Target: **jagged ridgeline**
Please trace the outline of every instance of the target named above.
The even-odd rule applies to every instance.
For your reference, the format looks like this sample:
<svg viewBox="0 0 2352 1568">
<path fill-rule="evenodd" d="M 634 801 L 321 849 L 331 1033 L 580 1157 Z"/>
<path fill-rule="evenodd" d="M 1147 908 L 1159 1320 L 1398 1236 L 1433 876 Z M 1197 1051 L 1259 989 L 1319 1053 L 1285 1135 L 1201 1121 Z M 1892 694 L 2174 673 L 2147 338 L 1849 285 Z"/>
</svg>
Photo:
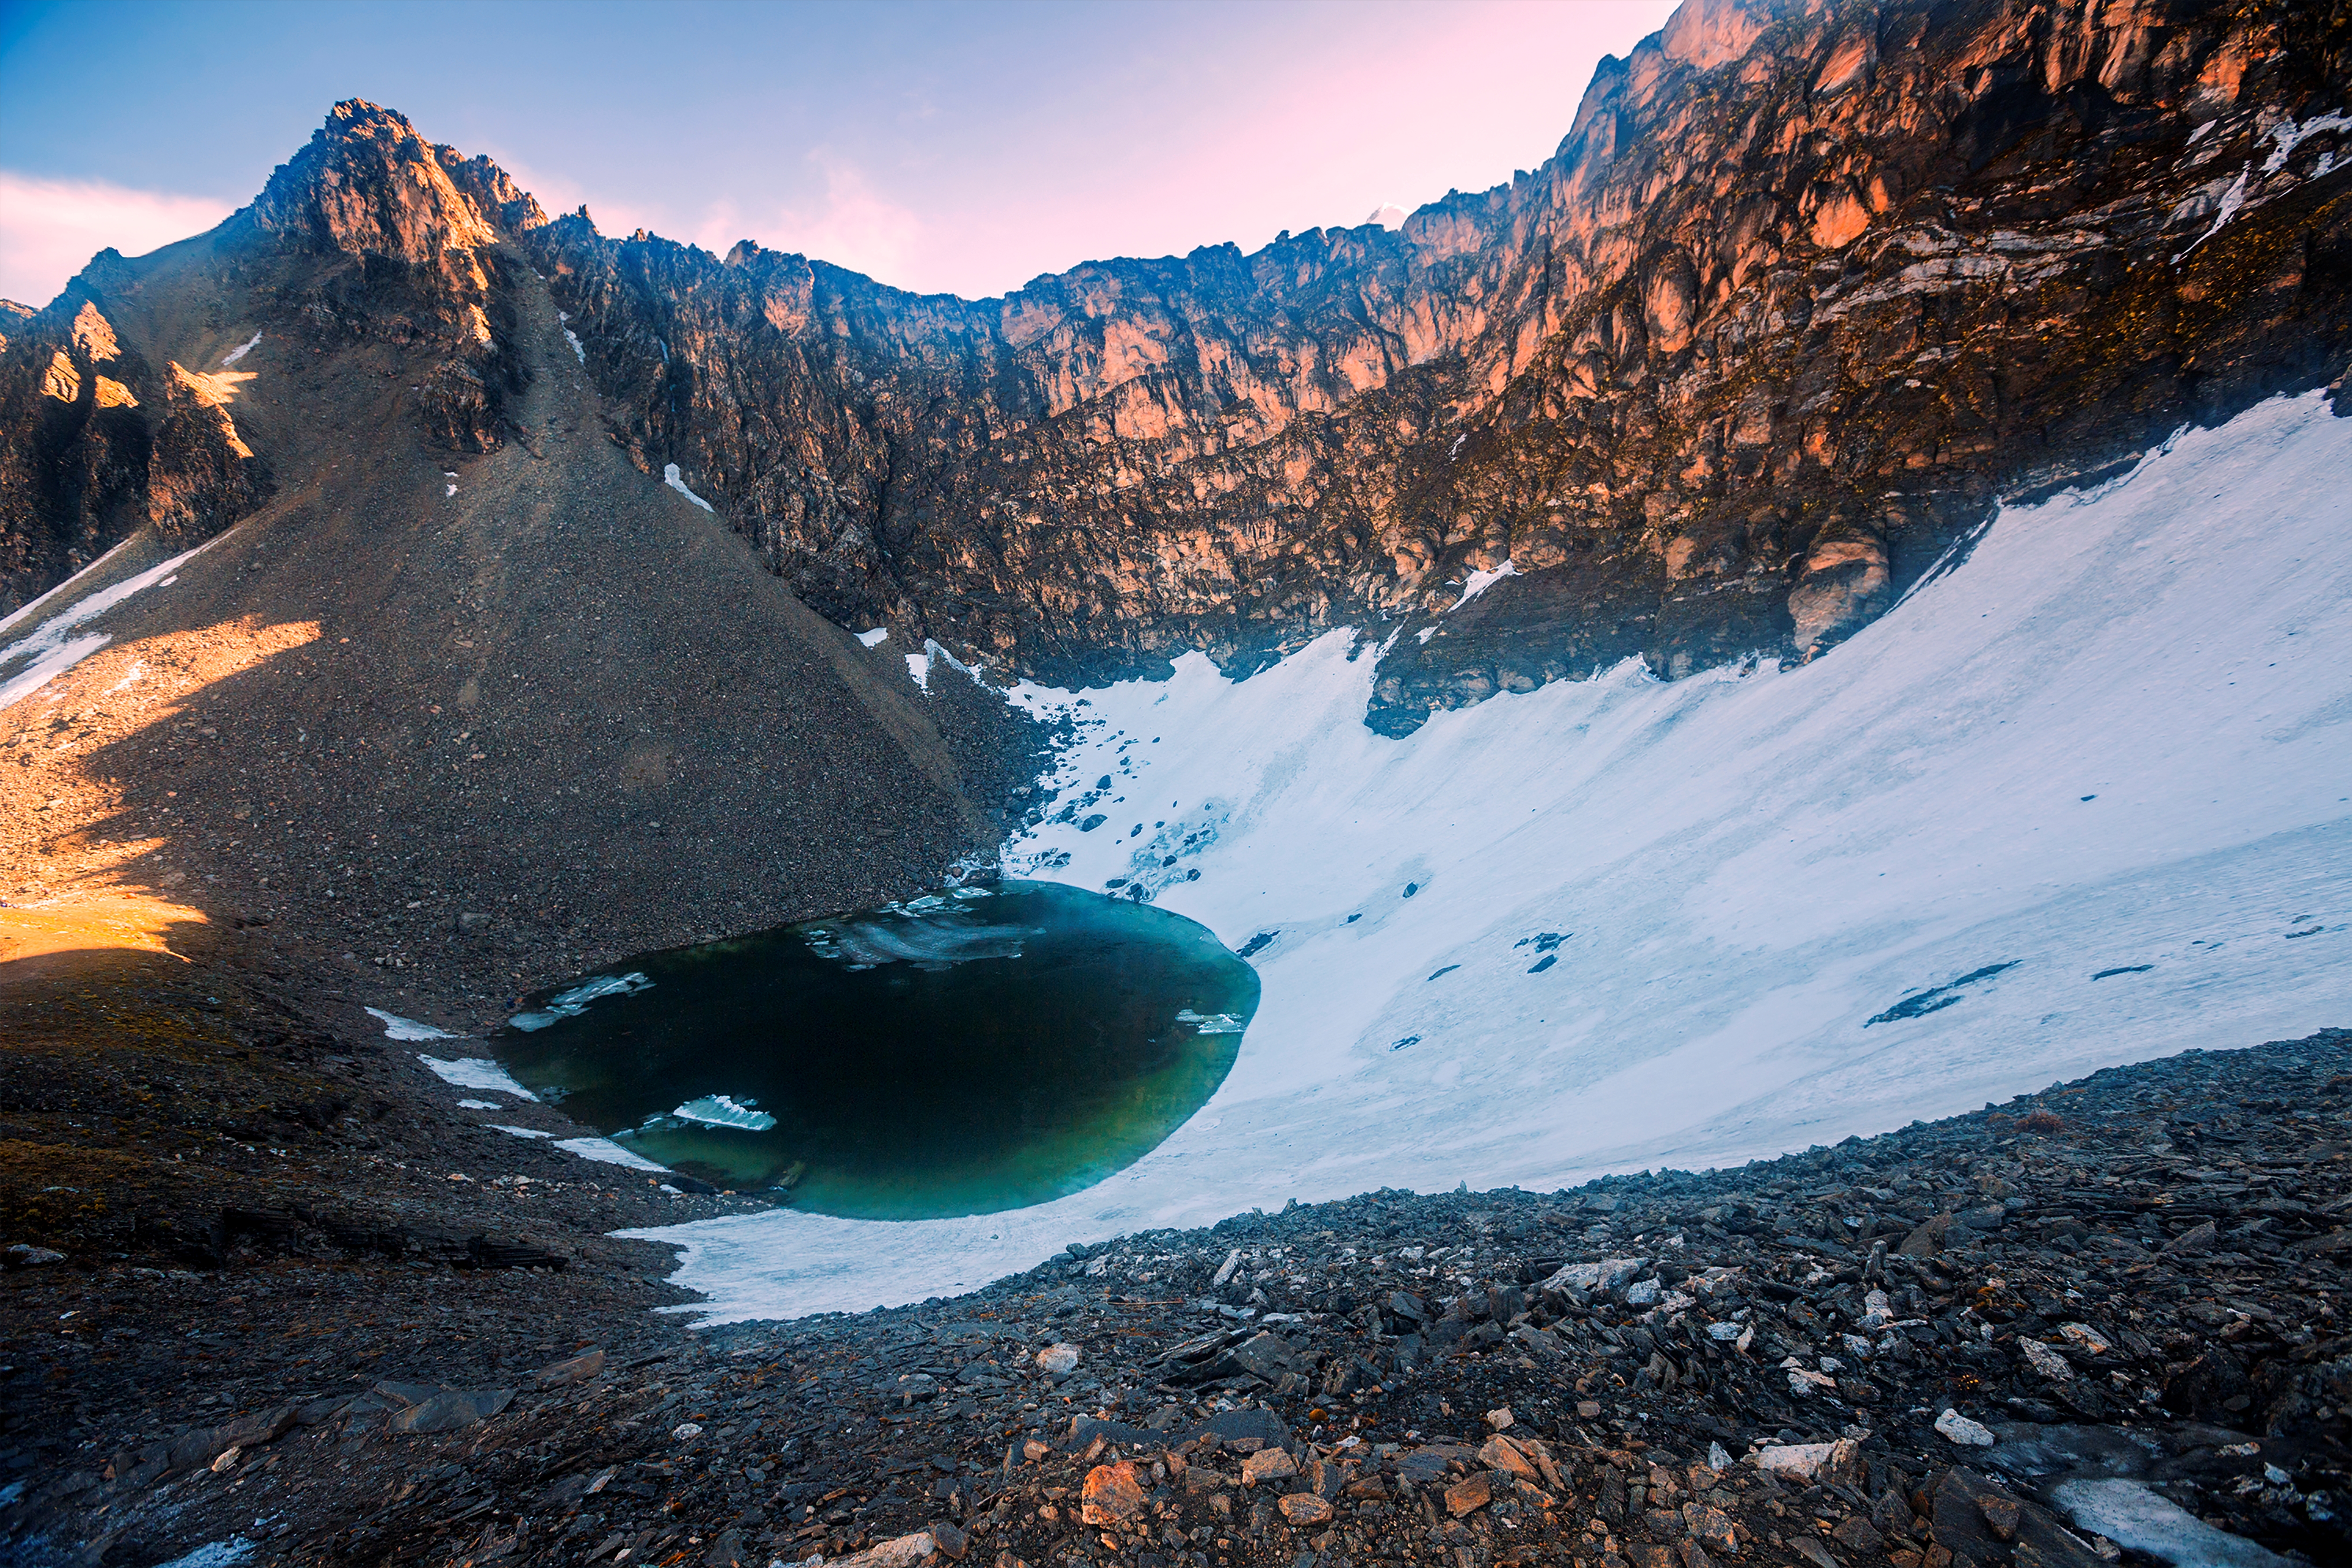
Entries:
<svg viewBox="0 0 2352 1568">
<path fill-rule="evenodd" d="M 0 368 L 0 606 L 20 603 L 139 525 L 198 536 L 229 524 L 269 493 L 271 447 L 233 425 L 209 367 L 170 353 L 231 321 L 315 342 L 388 339 L 430 366 L 407 397 L 417 428 L 462 449 L 494 447 L 523 371 L 511 345 L 517 268 L 545 275 L 602 398 L 609 436 L 649 476 L 677 468 L 803 599 L 835 619 L 1060 681 L 1154 667 L 1186 647 L 1245 668 L 1333 625 L 1365 626 L 1384 644 L 1369 722 L 1394 734 L 1441 710 L 1642 656 L 1669 677 L 1752 653 L 1807 658 L 1867 622 L 2008 499 L 2092 479 L 2174 428 L 2339 376 L 2352 350 L 2352 103 L 2342 8 L 2238 0 L 2098 8 L 1979 0 L 1768 4 L 1690 0 L 1661 33 L 1601 68 L 1554 156 L 1505 186 L 1433 203 L 1402 225 L 1285 235 L 1265 249 L 1089 263 L 995 300 L 919 295 L 746 241 L 721 257 L 649 236 L 602 237 L 585 211 L 551 220 L 494 164 L 427 143 L 397 113 L 352 101 L 219 230 L 134 261 L 104 252 L 53 305 L 9 322 Z"/>
</svg>

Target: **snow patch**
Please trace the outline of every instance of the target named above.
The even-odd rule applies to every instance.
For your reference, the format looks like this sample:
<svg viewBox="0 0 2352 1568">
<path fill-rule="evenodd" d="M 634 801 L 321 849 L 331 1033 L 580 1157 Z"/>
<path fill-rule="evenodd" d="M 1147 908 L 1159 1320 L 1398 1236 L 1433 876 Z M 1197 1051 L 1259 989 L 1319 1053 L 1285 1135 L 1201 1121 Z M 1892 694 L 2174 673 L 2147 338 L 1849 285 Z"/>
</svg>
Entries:
<svg viewBox="0 0 2352 1568">
<path fill-rule="evenodd" d="M 2268 132 L 2266 138 L 2275 143 L 2274 149 L 2264 161 L 2261 172 L 2267 178 L 2284 168 L 2290 155 L 2302 142 L 2322 132 L 2352 130 L 2352 113 L 2339 112 L 2318 115 L 2299 124 L 2289 118 Z"/>
<path fill-rule="evenodd" d="M 102 695 L 110 696 L 118 694 L 127 689 L 145 674 L 143 660 L 135 660 L 119 681 L 106 689 Z"/>
<path fill-rule="evenodd" d="M 558 1141 L 554 1146 L 586 1159 L 643 1171 L 667 1173 L 667 1168 L 646 1159 L 625 1148 L 609 1139 L 601 1137 L 583 1137 Z"/>
<path fill-rule="evenodd" d="M 870 649 L 877 647 L 887 639 L 889 634 L 887 626 L 880 626 L 856 634 L 857 640 L 865 647 Z"/>
<path fill-rule="evenodd" d="M 675 1117 L 712 1126 L 758 1131 L 770 1130 L 776 1125 L 776 1117 L 755 1110 L 756 1100 L 748 1100 L 738 1101 L 724 1093 L 698 1098 L 680 1105 L 672 1112 Z"/>
<path fill-rule="evenodd" d="M 252 338 L 226 353 L 221 362 L 223 367 L 235 365 L 262 342 L 262 332 L 257 330 Z"/>
<path fill-rule="evenodd" d="M 127 539 L 105 552 L 101 556 L 62 582 L 0 620 L 0 631 L 31 616 L 52 599 L 69 593 L 76 584 L 101 570 L 107 563 L 130 546 L 132 541 Z"/>
<path fill-rule="evenodd" d="M 408 1042 L 461 1037 L 429 1025 L 408 1019 L 374 1007 L 368 1007 L 363 1010 L 384 1025 L 384 1034 L 391 1039 Z"/>
<path fill-rule="evenodd" d="M 509 1124 L 485 1124 L 498 1131 L 526 1139 L 546 1139 L 553 1136 L 551 1132 Z"/>
<path fill-rule="evenodd" d="M 2185 248 L 2172 257 L 2172 263 L 2177 266 L 2209 239 L 2221 231 L 2243 205 L 2252 168 L 2250 163 L 2242 167 L 2233 182 L 2221 195 L 2218 210 L 2210 226 Z"/>
<path fill-rule="evenodd" d="M 2219 207 L 2210 226 L 2171 259 L 2176 266 L 2220 231 L 2242 209 L 2250 195 L 2250 184 L 2257 175 L 2265 181 L 2282 172 L 2294 149 L 2310 137 L 2326 132 L 2352 130 L 2352 115 L 2340 111 L 2320 115 L 2301 122 L 2287 118 L 2255 140 L 2257 151 L 2265 140 L 2274 144 L 2258 169 L 2250 160 L 2221 196 Z M 2334 154 L 2324 155 L 2314 175 L 2325 176 L 2335 165 Z"/>
<path fill-rule="evenodd" d="M 1490 571 L 1474 571 L 1465 578 L 1462 595 L 1450 609 L 1456 610 L 1500 580 L 1520 575 L 1513 562 L 1507 558 L 1500 566 Z"/>
<path fill-rule="evenodd" d="M 664 482 L 705 511 L 714 511 L 712 505 L 691 489 L 682 479 L 679 466 L 674 462 L 666 465 L 664 472 Z"/>
<path fill-rule="evenodd" d="M 558 318 L 564 338 L 572 349 L 579 363 L 584 365 L 585 358 L 584 347 L 581 340 L 568 326 L 569 313 L 559 309 Z"/>
<path fill-rule="evenodd" d="M 1048 819 L 1006 847 L 1003 870 L 1142 898 L 1203 923 L 1258 968 L 1262 1000 L 1232 1073 L 1202 1110 L 1147 1157 L 1086 1192 L 1014 1213 L 883 1225 L 782 1210 L 662 1229 L 718 1321 L 897 1304 L 976 1287 L 1083 1241 L 1379 1188 L 1555 1187 L 1612 1171 L 1728 1164 L 1958 1112 L 2116 1063 L 2305 1035 L 2341 1021 L 2352 996 L 2344 917 L 2352 885 L 2352 536 L 2341 525 L 2352 432 L 2316 393 L 2264 403 L 2216 429 L 2184 431 L 2119 483 L 2000 511 L 1970 554 L 1828 655 L 1791 670 L 1765 660 L 1663 683 L 1640 663 L 1445 712 L 1393 741 L 1363 726 L 1376 661 L 1342 630 L 1239 682 L 1188 654 L 1168 679 L 1075 692 L 1017 685 L 1011 700 L 1076 728 L 1049 785 Z M 1104 831 L 1050 819 L 1108 773 L 1129 802 Z"/>
<path fill-rule="evenodd" d="M 0 671 L 21 661 L 25 666 L 0 684 L 0 710 L 4 710 L 66 672 L 112 640 L 111 634 L 93 632 L 74 636 L 75 629 L 150 587 L 173 582 L 178 568 L 218 542 L 225 534 L 81 599 L 61 614 L 53 616 L 0 651 Z M 111 557 L 113 551 L 61 587 L 68 586 Z M 47 595 L 25 609 L 29 611 L 48 599 Z"/>
<path fill-rule="evenodd" d="M 474 1058 L 446 1059 L 420 1053 L 418 1058 L 431 1071 L 454 1087 L 489 1090 L 513 1095 L 524 1100 L 536 1101 L 537 1096 L 521 1086 L 497 1062 L 488 1058 Z"/>
<path fill-rule="evenodd" d="M 460 1109 L 479 1110 L 495 1110 L 505 1109 L 501 1102 L 474 1099 L 461 1099 L 457 1103 Z"/>
<path fill-rule="evenodd" d="M 933 665 L 940 662 L 966 675 L 977 685 L 984 684 L 979 668 L 963 663 L 936 640 L 926 638 L 923 653 L 905 655 L 909 675 L 919 688 L 926 691 Z"/>
</svg>

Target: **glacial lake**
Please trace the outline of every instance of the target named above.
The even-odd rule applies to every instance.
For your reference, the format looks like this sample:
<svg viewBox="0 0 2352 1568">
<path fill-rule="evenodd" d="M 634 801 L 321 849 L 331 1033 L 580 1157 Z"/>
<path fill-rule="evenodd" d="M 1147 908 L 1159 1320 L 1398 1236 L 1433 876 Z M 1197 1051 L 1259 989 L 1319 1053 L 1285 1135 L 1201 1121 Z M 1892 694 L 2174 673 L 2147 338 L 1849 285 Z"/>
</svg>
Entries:
<svg viewBox="0 0 2352 1568">
<path fill-rule="evenodd" d="M 912 1219 L 988 1213 L 1041 1203 L 1092 1185 L 1154 1149 L 1212 1096 L 1231 1068 L 1259 994 L 1255 972 L 1198 923 L 1150 906 L 1053 883 L 1007 881 L 997 887 L 954 889 L 870 910 L 628 959 L 575 984 L 532 997 L 489 1044 L 513 1077 L 571 1116 L 649 1160 L 732 1190 L 788 1197 L 796 1207 L 845 1217 Z"/>
</svg>

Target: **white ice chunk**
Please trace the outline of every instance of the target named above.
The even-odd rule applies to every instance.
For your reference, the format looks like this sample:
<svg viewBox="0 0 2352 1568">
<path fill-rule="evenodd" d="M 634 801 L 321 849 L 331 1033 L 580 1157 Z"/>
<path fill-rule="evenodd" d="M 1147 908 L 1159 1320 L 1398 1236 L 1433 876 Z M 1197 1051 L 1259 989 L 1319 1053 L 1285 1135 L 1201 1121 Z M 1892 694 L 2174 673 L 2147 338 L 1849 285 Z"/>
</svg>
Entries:
<svg viewBox="0 0 2352 1568">
<path fill-rule="evenodd" d="M 526 1139 L 544 1139 L 553 1137 L 550 1132 L 508 1124 L 485 1124 L 496 1130 Z"/>
<path fill-rule="evenodd" d="M 876 647 L 887 639 L 889 634 L 887 626 L 878 626 L 855 635 L 862 645 L 868 648 Z"/>
<path fill-rule="evenodd" d="M 1500 566 L 1488 571 L 1474 571 L 1465 577 L 1461 597 L 1448 609 L 1456 610 L 1496 583 L 1507 578 L 1520 575 L 1513 561 L 1507 559 Z"/>
<path fill-rule="evenodd" d="M 257 329 L 252 338 L 226 354 L 221 363 L 223 366 L 235 365 L 262 341 L 262 332 Z"/>
<path fill-rule="evenodd" d="M 488 1090 L 510 1094 L 525 1100 L 536 1100 L 537 1096 L 521 1086 L 497 1061 L 480 1058 L 445 1059 L 420 1053 L 418 1058 L 428 1069 L 454 1087 Z"/>
<path fill-rule="evenodd" d="M 1197 1035 L 1242 1034 L 1246 1025 L 1239 1016 L 1222 1013 L 1204 1015 L 1185 1008 L 1176 1015 L 1176 1022 L 1192 1025 Z"/>
<path fill-rule="evenodd" d="M 714 511 L 712 505 L 691 489 L 683 480 L 679 466 L 674 462 L 665 465 L 664 482 L 705 511 Z"/>
<path fill-rule="evenodd" d="M 676 1117 L 712 1126 L 759 1131 L 774 1128 L 776 1117 L 755 1110 L 756 1101 L 750 1100 L 738 1101 L 724 1093 L 698 1098 L 680 1105 L 671 1113 Z"/>
<path fill-rule="evenodd" d="M 2183 1568 L 2289 1568 L 2289 1561 L 2255 1542 L 2214 1528 L 2139 1482 L 2116 1479 L 2087 1479 L 2062 1482 L 2053 1489 L 2052 1498 L 2079 1529 L 2106 1537 L 2120 1546 Z"/>
<path fill-rule="evenodd" d="M 255 1542 L 242 1536 L 233 1536 L 230 1540 L 205 1544 L 163 1564 L 159 1568 L 230 1568 L 247 1560 L 256 1550 Z"/>
<path fill-rule="evenodd" d="M 647 1160 L 608 1139 L 601 1137 L 581 1137 L 558 1141 L 554 1145 L 586 1159 L 650 1172 L 667 1172 L 667 1167 Z"/>
<path fill-rule="evenodd" d="M 33 692 L 113 640 L 109 633 L 73 635 L 76 628 L 102 615 L 140 592 L 162 583 L 167 586 L 180 566 L 216 543 L 219 537 L 89 595 L 0 650 L 0 673 L 16 664 L 23 667 L 0 684 L 0 710 Z M 25 615 L 50 598 L 46 595 L 18 614 Z"/>
</svg>

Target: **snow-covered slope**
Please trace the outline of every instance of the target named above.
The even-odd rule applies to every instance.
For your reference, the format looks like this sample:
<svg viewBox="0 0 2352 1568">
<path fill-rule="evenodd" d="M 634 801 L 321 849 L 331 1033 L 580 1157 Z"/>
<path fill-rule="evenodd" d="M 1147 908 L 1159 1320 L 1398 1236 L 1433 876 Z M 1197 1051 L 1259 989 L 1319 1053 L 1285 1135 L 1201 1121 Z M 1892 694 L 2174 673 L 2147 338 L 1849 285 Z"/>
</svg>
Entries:
<svg viewBox="0 0 2352 1568">
<path fill-rule="evenodd" d="M 1040 1208 L 971 1220 L 877 1225 L 782 1213 L 660 1232 L 690 1247 L 681 1276 L 725 1318 L 863 1307 L 971 1287 L 1076 1240 L 1379 1187 L 1554 1186 L 1609 1169 L 1731 1163 L 1960 1110 L 2111 1063 L 2300 1035 L 2352 1016 L 2352 436 L 2316 395 L 2266 404 L 2218 429 L 2186 433 L 2115 485 L 2002 513 L 1969 557 L 1811 667 L 1733 668 L 1667 685 L 1637 666 L 1443 715 L 1402 741 L 1363 728 L 1373 658 L 1339 632 L 1238 684 L 1191 655 L 1170 679 L 1076 694 L 1022 689 L 1018 700 L 1084 721 L 1059 779 L 1074 814 L 1012 847 L 1006 869 L 1101 889 L 1126 878 L 1253 953 L 1265 990 L 1237 1066 L 1217 1097 L 1159 1151 L 1099 1187 Z"/>
</svg>

